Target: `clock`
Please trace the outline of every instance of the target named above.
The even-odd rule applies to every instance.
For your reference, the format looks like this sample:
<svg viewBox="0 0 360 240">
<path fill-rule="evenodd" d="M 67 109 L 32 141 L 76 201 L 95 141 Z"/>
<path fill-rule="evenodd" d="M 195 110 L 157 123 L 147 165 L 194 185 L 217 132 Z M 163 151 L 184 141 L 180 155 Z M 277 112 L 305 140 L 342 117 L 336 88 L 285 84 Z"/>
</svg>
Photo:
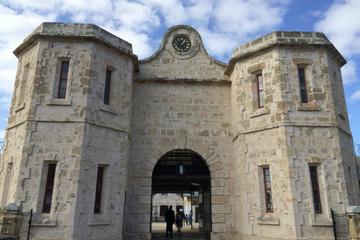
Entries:
<svg viewBox="0 0 360 240">
<path fill-rule="evenodd" d="M 185 36 L 183 35 L 179 35 L 175 37 L 172 43 L 172 45 L 176 52 L 180 53 L 180 54 L 189 52 L 191 48 L 191 41 Z"/>
</svg>

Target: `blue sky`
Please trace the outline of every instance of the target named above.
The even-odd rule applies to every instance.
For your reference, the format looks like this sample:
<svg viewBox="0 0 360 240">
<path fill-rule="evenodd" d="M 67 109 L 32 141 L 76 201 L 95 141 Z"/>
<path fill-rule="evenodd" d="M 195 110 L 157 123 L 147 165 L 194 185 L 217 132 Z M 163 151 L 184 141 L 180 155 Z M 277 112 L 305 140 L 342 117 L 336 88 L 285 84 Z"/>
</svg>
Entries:
<svg viewBox="0 0 360 240">
<path fill-rule="evenodd" d="M 205 45 L 209 53 L 214 57 L 224 62 L 228 62 L 234 48 L 250 40 L 275 30 L 298 31 L 323 31 L 349 62 L 342 69 L 343 78 L 350 122 L 355 143 L 360 143 L 360 76 L 360 0 L 182 0 L 100 0 L 0 0 L 0 141 L 3 139 L 8 117 L 9 106 L 11 99 L 17 64 L 17 58 L 11 53 L 32 30 L 42 22 L 51 21 L 93 23 L 132 43 L 134 51 L 140 59 L 150 56 L 159 46 L 163 33 L 170 27 L 176 24 L 185 24 L 195 27 L 201 34 Z"/>
</svg>

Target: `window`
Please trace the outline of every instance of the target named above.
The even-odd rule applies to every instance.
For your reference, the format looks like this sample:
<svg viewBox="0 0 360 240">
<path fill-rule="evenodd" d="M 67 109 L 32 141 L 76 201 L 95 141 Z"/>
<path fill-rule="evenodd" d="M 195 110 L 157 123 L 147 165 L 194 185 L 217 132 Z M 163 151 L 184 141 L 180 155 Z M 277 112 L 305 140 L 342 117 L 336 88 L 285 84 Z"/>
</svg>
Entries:
<svg viewBox="0 0 360 240">
<path fill-rule="evenodd" d="M 303 103 L 307 103 L 308 101 L 307 89 L 306 85 L 305 72 L 305 68 L 303 67 L 298 67 L 298 75 L 299 79 L 300 91 L 301 102 Z"/>
<path fill-rule="evenodd" d="M 20 83 L 20 89 L 18 105 L 20 106 L 21 105 L 24 103 L 24 99 L 26 94 L 26 88 L 28 80 L 29 64 L 26 64 L 23 71 L 22 80 Z"/>
<path fill-rule="evenodd" d="M 315 213 L 322 213 L 321 201 L 320 197 L 320 193 L 318 181 L 317 166 L 309 166 L 310 174 L 312 189 L 313 201 L 314 205 Z"/>
<path fill-rule="evenodd" d="M 98 165 L 97 177 L 96 186 L 95 198 L 94 213 L 96 214 L 100 214 L 101 212 L 102 199 L 103 185 L 104 176 L 105 166 Z"/>
<path fill-rule="evenodd" d="M 45 190 L 44 197 L 42 212 L 45 213 L 50 213 L 51 209 L 52 198 L 54 186 L 55 173 L 56 169 L 56 163 L 49 163 L 47 169 L 47 173 Z"/>
<path fill-rule="evenodd" d="M 111 78 L 112 70 L 108 69 L 106 69 L 105 85 L 104 92 L 104 96 L 103 103 L 107 105 L 109 105 L 110 99 L 110 92 Z"/>
<path fill-rule="evenodd" d="M 258 107 L 260 108 L 264 107 L 264 95 L 263 82 L 263 78 L 262 73 L 256 75 L 257 87 L 258 103 Z"/>
<path fill-rule="evenodd" d="M 270 170 L 268 166 L 267 167 L 263 167 L 264 186 L 265 194 L 265 202 L 266 212 L 273 212 L 272 196 L 271 185 L 271 181 Z"/>
<path fill-rule="evenodd" d="M 57 98 L 58 98 L 62 99 L 66 97 L 66 91 L 68 79 L 69 63 L 69 61 L 62 61 L 61 64 L 60 78 L 59 80 L 58 91 Z"/>
</svg>

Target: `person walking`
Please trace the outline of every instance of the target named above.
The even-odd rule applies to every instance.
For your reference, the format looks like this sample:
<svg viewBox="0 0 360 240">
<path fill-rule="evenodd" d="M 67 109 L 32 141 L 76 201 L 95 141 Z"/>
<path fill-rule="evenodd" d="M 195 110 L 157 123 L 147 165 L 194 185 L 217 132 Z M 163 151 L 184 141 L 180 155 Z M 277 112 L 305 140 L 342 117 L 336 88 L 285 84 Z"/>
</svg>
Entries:
<svg viewBox="0 0 360 240">
<path fill-rule="evenodd" d="M 181 229 L 183 226 L 184 213 L 183 213 L 182 209 L 181 209 L 177 211 L 176 218 L 176 223 L 178 230 L 178 232 L 181 232 Z"/>
<path fill-rule="evenodd" d="M 185 220 L 184 218 L 185 222 L 185 226 L 188 226 L 189 224 L 188 220 L 188 216 L 189 215 L 185 214 Z"/>
<path fill-rule="evenodd" d="M 190 214 L 188 216 L 189 226 L 190 224 L 192 229 L 192 220 L 193 222 L 192 216 L 192 212 L 190 212 Z"/>
<path fill-rule="evenodd" d="M 173 239 L 173 225 L 175 221 L 175 214 L 173 210 L 172 211 L 172 206 L 170 205 L 168 210 L 167 210 L 165 214 L 166 228 L 166 238 L 169 238 L 169 234 L 171 239 L 172 237 Z"/>
</svg>

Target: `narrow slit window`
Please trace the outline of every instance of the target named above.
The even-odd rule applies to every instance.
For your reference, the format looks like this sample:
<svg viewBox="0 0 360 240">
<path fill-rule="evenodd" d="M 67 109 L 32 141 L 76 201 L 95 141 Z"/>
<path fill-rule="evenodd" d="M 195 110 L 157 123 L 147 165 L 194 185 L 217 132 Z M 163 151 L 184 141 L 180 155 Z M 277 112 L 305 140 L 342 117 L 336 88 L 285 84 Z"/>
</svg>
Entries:
<svg viewBox="0 0 360 240">
<path fill-rule="evenodd" d="M 299 79 L 300 91 L 301 102 L 303 103 L 307 103 L 308 101 L 307 89 L 305 75 L 305 68 L 303 67 L 298 67 L 298 75 Z"/>
<path fill-rule="evenodd" d="M 272 192 L 271 187 L 271 180 L 270 171 L 269 167 L 265 167 L 263 168 L 264 184 L 265 202 L 266 212 L 270 212 L 269 213 L 273 212 Z"/>
<path fill-rule="evenodd" d="M 101 212 L 102 197 L 103 191 L 103 186 L 104 174 L 105 166 L 98 166 L 97 176 L 96 187 L 95 198 L 94 213 L 96 214 L 100 214 Z"/>
<path fill-rule="evenodd" d="M 66 98 L 66 94 L 68 78 L 69 65 L 69 61 L 62 61 L 61 64 L 60 78 L 59 80 L 58 91 L 57 98 L 62 99 Z"/>
<path fill-rule="evenodd" d="M 258 103 L 258 107 L 260 108 L 264 107 L 264 94 L 263 81 L 263 77 L 261 73 L 256 75 L 257 85 L 257 91 Z"/>
<path fill-rule="evenodd" d="M 66 91 L 68 79 L 69 69 L 69 61 L 63 61 L 62 63 L 61 61 L 61 66 L 60 75 L 58 91 L 57 98 L 65 98 L 66 96 Z"/>
<path fill-rule="evenodd" d="M 104 90 L 104 96 L 103 103 L 107 105 L 109 105 L 110 101 L 110 94 L 111 80 L 112 70 L 108 69 L 106 69 L 105 85 Z"/>
<path fill-rule="evenodd" d="M 319 185 L 318 181 L 317 166 L 309 166 L 310 174 L 312 189 L 313 201 L 314 205 L 315 213 L 322 213 L 322 209 L 321 202 Z"/>
<path fill-rule="evenodd" d="M 24 103 L 24 99 L 26 94 L 26 89 L 28 82 L 29 65 L 30 64 L 26 64 L 23 71 L 22 80 L 20 83 L 20 89 L 18 105 L 22 105 Z"/>
<path fill-rule="evenodd" d="M 55 175 L 56 167 L 56 163 L 49 163 L 48 165 L 46 183 L 44 197 L 42 213 L 50 213 L 54 186 Z"/>
</svg>

